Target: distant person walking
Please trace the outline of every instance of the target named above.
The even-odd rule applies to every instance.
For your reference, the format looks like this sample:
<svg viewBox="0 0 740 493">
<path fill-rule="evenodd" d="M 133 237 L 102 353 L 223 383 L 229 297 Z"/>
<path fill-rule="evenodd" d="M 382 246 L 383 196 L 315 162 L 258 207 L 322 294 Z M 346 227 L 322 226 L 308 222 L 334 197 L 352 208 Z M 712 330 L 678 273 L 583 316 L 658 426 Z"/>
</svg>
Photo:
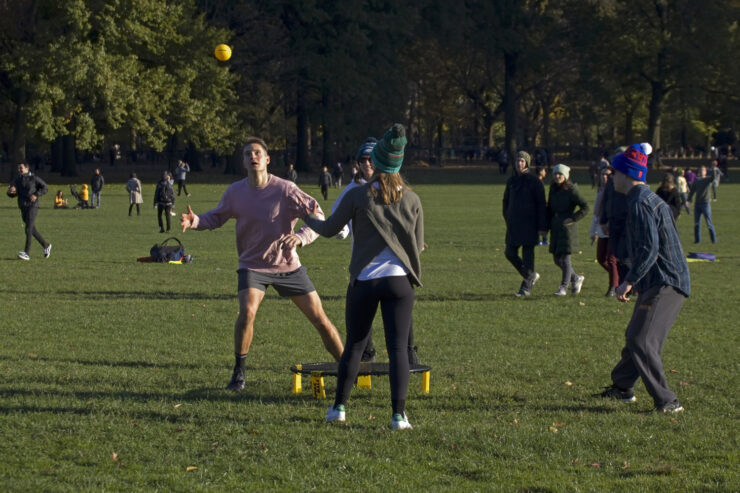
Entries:
<svg viewBox="0 0 740 493">
<path fill-rule="evenodd" d="M 28 165 L 24 163 L 20 163 L 17 167 L 18 175 L 8 188 L 7 195 L 12 198 L 17 196 L 17 201 L 25 227 L 26 240 L 24 249 L 17 254 L 17 257 L 22 260 L 30 260 L 30 249 L 33 237 L 35 238 L 43 248 L 43 253 L 45 258 L 49 258 L 52 245 L 44 240 L 44 239 L 35 227 L 35 220 L 38 213 L 39 205 L 39 197 L 47 193 L 48 189 L 47 184 L 40 178 L 30 172 Z"/>
<path fill-rule="evenodd" d="M 515 296 L 520 297 L 529 296 L 535 283 L 540 277 L 535 270 L 535 247 L 547 231 L 547 222 L 544 186 L 541 180 L 534 174 L 529 172 L 531 159 L 530 155 L 524 151 L 520 151 L 514 164 L 514 175 L 507 180 L 503 198 L 503 216 L 506 223 L 505 256 L 523 278 L 519 289 Z M 520 247 L 522 252 L 520 258 L 519 254 Z"/>
<path fill-rule="evenodd" d="M 184 161 L 180 159 L 174 173 L 178 189 L 177 190 L 177 195 L 180 196 L 183 190 L 188 198 L 192 195 L 187 191 L 186 183 L 186 179 L 187 175 L 190 171 L 190 167 L 188 163 Z"/>
<path fill-rule="evenodd" d="M 554 263 L 561 268 L 562 273 L 561 284 L 558 290 L 554 294 L 558 296 L 566 296 L 569 285 L 573 294 L 580 293 L 585 277 L 581 275 L 576 274 L 571 265 L 571 253 L 578 250 L 578 235 L 576 223 L 586 215 L 589 209 L 587 202 L 581 195 L 576 184 L 572 183 L 569 178 L 570 167 L 558 163 L 553 169 L 553 178 L 548 197 L 548 215 L 551 235 L 549 250 L 553 255 Z"/>
<path fill-rule="evenodd" d="M 93 208 L 99 208 L 101 203 L 101 192 L 105 183 L 103 176 L 99 168 L 96 168 L 93 175 L 91 179 L 91 184 L 92 198 L 90 206 Z"/>
<path fill-rule="evenodd" d="M 616 289 L 619 283 L 619 277 L 617 260 L 614 254 L 609 248 L 609 236 L 600 223 L 600 219 L 604 202 L 605 189 L 611 177 L 612 172 L 608 163 L 600 169 L 599 184 L 594 202 L 593 219 L 589 234 L 592 242 L 596 241 L 597 245 L 597 262 L 608 272 L 608 288 L 605 296 L 614 298 Z"/>
<path fill-rule="evenodd" d="M 690 294 L 690 281 L 689 270 L 670 207 L 645 185 L 650 144 L 634 144 L 613 159 L 615 190 L 627 197 L 627 212 L 626 228 L 629 239 L 630 269 L 617 289 L 617 299 L 628 303 L 633 288 L 639 293 L 632 316 L 627 326 L 621 359 L 611 372 L 612 385 L 600 394 L 601 397 L 628 402 L 637 401 L 632 388 L 640 377 L 659 412 L 672 414 L 683 411 L 676 394 L 669 389 L 663 367 L 661 353 L 669 332 L 685 300 Z"/>
<path fill-rule="evenodd" d="M 137 216 L 140 216 L 140 205 L 143 203 L 142 188 L 140 180 L 137 178 L 136 173 L 132 173 L 126 185 L 126 189 L 129 194 L 129 198 L 130 206 L 129 205 L 128 215 L 131 216 L 133 207 L 136 206 Z"/>
<path fill-rule="evenodd" d="M 699 169 L 699 176 L 694 180 L 689 197 L 689 203 L 695 196 L 694 207 L 694 243 L 701 243 L 701 217 L 704 216 L 707 227 L 709 231 L 710 237 L 712 243 L 717 243 L 717 237 L 714 225 L 712 220 L 711 197 L 710 199 L 711 187 L 714 181 L 714 176 L 707 176 L 707 167 L 702 165 Z"/>
<path fill-rule="evenodd" d="M 284 178 L 294 183 L 296 183 L 298 178 L 298 175 L 293 164 L 289 164 L 289 166 L 287 170 L 286 171 Z"/>
<path fill-rule="evenodd" d="M 331 175 L 328 171 L 328 168 L 324 165 L 318 179 L 318 184 L 321 190 L 322 195 L 324 200 L 328 200 L 328 190 L 332 183 L 332 179 Z"/>
<path fill-rule="evenodd" d="M 154 197 L 154 204 L 158 211 L 158 222 L 160 229 L 160 233 L 168 232 L 170 231 L 172 210 L 174 203 L 174 191 L 170 182 L 170 176 L 169 172 L 165 171 L 161 179 L 156 186 Z M 162 216 L 164 213 L 166 220 L 166 229 L 165 231 Z"/>
</svg>

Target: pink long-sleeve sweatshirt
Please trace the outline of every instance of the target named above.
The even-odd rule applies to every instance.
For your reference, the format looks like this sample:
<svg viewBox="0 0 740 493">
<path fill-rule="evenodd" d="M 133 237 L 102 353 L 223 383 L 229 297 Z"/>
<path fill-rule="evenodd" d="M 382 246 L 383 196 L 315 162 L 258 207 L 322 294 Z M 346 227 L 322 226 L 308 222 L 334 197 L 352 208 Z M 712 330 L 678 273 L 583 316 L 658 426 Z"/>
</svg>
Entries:
<svg viewBox="0 0 740 493">
<path fill-rule="evenodd" d="M 239 268 L 270 273 L 285 273 L 297 270 L 301 265 L 295 248 L 290 249 L 281 244 L 281 240 L 293 232 L 297 220 L 305 214 L 306 208 L 312 211 L 316 200 L 302 191 L 293 183 L 270 174 L 266 185 L 260 188 L 252 187 L 246 178 L 229 185 L 216 209 L 196 216 L 192 228 L 199 230 L 211 230 L 220 227 L 231 218 L 236 218 L 236 244 L 239 257 Z M 305 246 L 314 241 L 319 235 L 305 225 L 296 234 Z"/>
</svg>

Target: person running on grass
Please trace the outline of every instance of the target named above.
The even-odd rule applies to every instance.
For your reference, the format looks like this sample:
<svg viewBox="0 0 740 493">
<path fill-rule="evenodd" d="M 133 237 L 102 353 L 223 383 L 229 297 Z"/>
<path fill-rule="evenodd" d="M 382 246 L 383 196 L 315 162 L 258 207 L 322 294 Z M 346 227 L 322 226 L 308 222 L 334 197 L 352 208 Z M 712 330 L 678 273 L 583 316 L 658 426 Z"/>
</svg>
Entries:
<svg viewBox="0 0 740 493">
<path fill-rule="evenodd" d="M 216 208 L 198 216 L 189 207 L 181 216 L 181 229 L 210 230 L 219 228 L 232 217 L 236 219 L 237 250 L 239 255 L 238 288 L 239 311 L 234 330 L 235 367 L 227 389 L 238 392 L 245 387 L 245 361 L 253 338 L 255 318 L 268 286 L 273 286 L 281 297 L 289 297 L 320 333 L 325 348 L 337 361 L 342 356 L 343 347 L 338 331 L 324 312 L 320 299 L 304 267 L 299 261 L 296 248 L 308 245 L 319 236 L 305 226 L 294 233 L 295 222 L 305 214 L 304 207 L 318 205 L 315 199 L 303 192 L 293 183 L 268 173 L 269 157 L 267 144 L 260 138 L 249 137 L 243 149 L 243 165 L 247 171 L 248 177 L 234 183 L 228 187 Z"/>
<path fill-rule="evenodd" d="M 423 212 L 420 200 L 399 175 L 406 143 L 405 130 L 401 124 L 394 124 L 372 150 L 371 157 L 376 170 L 370 182 L 347 192 L 333 214 L 324 221 L 316 204 L 306 209 L 305 223 L 323 236 L 334 237 L 351 219 L 354 241 L 349 269 L 350 278 L 346 304 L 347 344 L 338 366 L 338 380 L 334 404 L 328 409 L 325 420 L 329 422 L 345 422 L 345 406 L 359 370 L 361 358 L 371 332 L 373 320 L 379 304 L 381 309 L 389 361 L 392 412 L 391 427 L 395 430 L 411 429 L 405 410 L 409 376 L 409 364 L 407 351 L 414 301 L 414 286 L 420 286 L 420 265 L 419 256 L 424 246 Z"/>
<path fill-rule="evenodd" d="M 25 225 L 26 240 L 24 249 L 17 254 L 17 257 L 22 260 L 30 260 L 30 249 L 33 237 L 43 246 L 43 253 L 45 258 L 49 258 L 52 245 L 44 240 L 35 227 L 35 221 L 39 208 L 39 197 L 47 193 L 48 189 L 47 184 L 40 178 L 29 171 L 28 165 L 24 163 L 19 163 L 17 169 L 19 174 L 8 188 L 7 193 L 9 197 L 17 197 L 18 206 L 21 211 L 22 219 Z"/>
<path fill-rule="evenodd" d="M 652 151 L 650 144 L 634 144 L 613 159 L 615 190 L 627 197 L 627 215 L 626 230 L 629 241 L 629 255 L 632 266 L 615 292 L 619 301 L 628 302 L 633 288 L 637 290 L 638 298 L 626 330 L 626 342 L 619 361 L 611 373 L 612 384 L 599 396 L 626 402 L 636 402 L 633 390 L 635 384 L 640 377 L 654 402 L 656 411 L 667 413 L 675 413 L 683 411 L 676 394 L 669 389 L 664 372 L 661 356 L 662 348 L 686 298 L 690 295 L 690 280 L 689 269 L 670 207 L 646 186 L 648 154 Z"/>
</svg>

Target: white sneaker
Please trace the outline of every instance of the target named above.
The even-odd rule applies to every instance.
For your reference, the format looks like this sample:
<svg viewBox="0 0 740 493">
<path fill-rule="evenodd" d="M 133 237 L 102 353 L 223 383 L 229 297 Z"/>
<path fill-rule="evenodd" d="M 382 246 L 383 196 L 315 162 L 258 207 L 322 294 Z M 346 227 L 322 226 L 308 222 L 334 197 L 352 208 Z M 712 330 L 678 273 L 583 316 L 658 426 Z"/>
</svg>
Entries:
<svg viewBox="0 0 740 493">
<path fill-rule="evenodd" d="M 401 414 L 396 413 L 392 415 L 391 428 L 394 430 L 398 430 L 413 429 L 413 426 L 409 422 L 407 417 L 405 413 Z"/>
<path fill-rule="evenodd" d="M 581 290 L 583 283 L 585 279 L 585 276 L 576 276 L 576 280 L 572 282 L 572 286 L 571 289 L 573 294 L 579 294 Z"/>
<path fill-rule="evenodd" d="M 327 423 L 334 422 L 339 422 L 344 423 L 346 418 L 344 405 L 340 404 L 335 406 L 334 405 L 328 408 L 325 420 Z"/>
<path fill-rule="evenodd" d="M 532 286 L 534 286 L 534 285 L 540 278 L 541 277 L 539 273 L 535 272 L 534 275 L 534 277 L 532 281 Z"/>
<path fill-rule="evenodd" d="M 567 294 L 567 285 L 561 285 L 558 290 L 553 294 L 556 296 L 560 296 L 560 297 L 568 295 Z"/>
<path fill-rule="evenodd" d="M 26 261 L 30 260 L 30 256 L 24 251 L 22 251 L 17 254 L 17 258 L 21 259 L 22 260 L 26 260 Z"/>
<path fill-rule="evenodd" d="M 43 250 L 44 258 L 49 258 L 52 246 L 52 244 L 48 244 L 48 246 Z"/>
</svg>

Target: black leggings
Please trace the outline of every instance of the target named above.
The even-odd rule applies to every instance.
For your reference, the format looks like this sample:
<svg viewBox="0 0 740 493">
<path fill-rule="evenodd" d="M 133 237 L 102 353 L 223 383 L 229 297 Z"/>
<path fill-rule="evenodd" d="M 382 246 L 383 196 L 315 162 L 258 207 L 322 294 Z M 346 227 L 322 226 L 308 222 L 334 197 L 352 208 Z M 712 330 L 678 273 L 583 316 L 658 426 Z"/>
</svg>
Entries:
<svg viewBox="0 0 740 493">
<path fill-rule="evenodd" d="M 393 276 L 364 281 L 357 281 L 348 291 L 346 303 L 346 316 L 347 338 L 344 351 L 338 365 L 338 381 L 335 400 L 335 404 L 345 404 L 357 376 L 363 351 L 371 334 L 372 323 L 379 304 L 381 309 L 385 333 L 386 347 L 389 355 L 390 382 L 393 413 L 404 413 L 409 378 L 408 339 L 414 301 L 414 290 L 407 276 Z"/>
<path fill-rule="evenodd" d="M 186 186 L 186 182 L 183 178 L 183 180 L 177 180 L 178 189 L 177 194 L 179 197 L 181 193 L 181 191 L 184 191 L 186 195 L 188 194 Z"/>
<path fill-rule="evenodd" d="M 158 222 L 160 230 L 164 230 L 162 218 L 163 212 L 166 219 L 166 231 L 170 231 L 171 222 L 170 219 L 172 209 L 172 205 L 166 205 L 158 204 L 157 209 L 158 207 Z"/>
<path fill-rule="evenodd" d="M 129 216 L 131 215 L 133 207 L 136 206 L 137 214 L 138 215 L 140 215 L 140 204 L 138 203 L 131 203 L 129 209 Z"/>
<path fill-rule="evenodd" d="M 24 251 L 29 254 L 33 237 L 46 249 L 47 244 L 35 227 L 35 221 L 38 210 L 38 206 L 32 206 L 30 207 L 21 208 L 22 219 L 25 224 L 26 241 Z"/>
</svg>

